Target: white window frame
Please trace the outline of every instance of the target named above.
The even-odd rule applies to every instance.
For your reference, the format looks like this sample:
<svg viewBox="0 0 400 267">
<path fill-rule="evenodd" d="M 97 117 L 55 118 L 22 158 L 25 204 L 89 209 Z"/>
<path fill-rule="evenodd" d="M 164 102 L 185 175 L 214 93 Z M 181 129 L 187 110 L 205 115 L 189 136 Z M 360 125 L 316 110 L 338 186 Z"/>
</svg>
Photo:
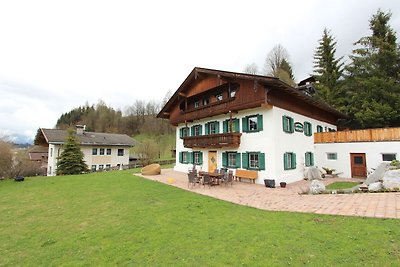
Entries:
<svg viewBox="0 0 400 267">
<path fill-rule="evenodd" d="M 259 169 L 259 153 L 250 152 L 248 156 L 249 165 L 249 169 Z"/>
</svg>

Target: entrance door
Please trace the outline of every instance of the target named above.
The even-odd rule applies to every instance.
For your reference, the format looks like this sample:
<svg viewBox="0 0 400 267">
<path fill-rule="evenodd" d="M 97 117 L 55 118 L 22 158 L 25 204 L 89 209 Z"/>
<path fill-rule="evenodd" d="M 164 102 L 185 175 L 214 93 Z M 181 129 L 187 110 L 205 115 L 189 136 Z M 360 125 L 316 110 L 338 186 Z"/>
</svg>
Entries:
<svg viewBox="0 0 400 267">
<path fill-rule="evenodd" d="M 217 152 L 215 151 L 209 151 L 208 154 L 208 172 L 214 172 L 217 168 Z"/>
<path fill-rule="evenodd" d="M 365 153 L 352 153 L 350 154 L 351 162 L 351 173 L 352 177 L 366 177 L 366 158 Z"/>
</svg>

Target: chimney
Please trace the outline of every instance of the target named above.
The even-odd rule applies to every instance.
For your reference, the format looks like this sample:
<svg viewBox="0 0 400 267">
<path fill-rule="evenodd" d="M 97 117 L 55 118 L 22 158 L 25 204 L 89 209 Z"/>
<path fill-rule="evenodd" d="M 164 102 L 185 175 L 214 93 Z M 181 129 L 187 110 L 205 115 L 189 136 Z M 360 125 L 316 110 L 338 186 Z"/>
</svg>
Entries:
<svg viewBox="0 0 400 267">
<path fill-rule="evenodd" d="M 86 126 L 87 125 L 76 125 L 76 133 L 77 135 L 81 135 L 84 134 Z"/>
</svg>

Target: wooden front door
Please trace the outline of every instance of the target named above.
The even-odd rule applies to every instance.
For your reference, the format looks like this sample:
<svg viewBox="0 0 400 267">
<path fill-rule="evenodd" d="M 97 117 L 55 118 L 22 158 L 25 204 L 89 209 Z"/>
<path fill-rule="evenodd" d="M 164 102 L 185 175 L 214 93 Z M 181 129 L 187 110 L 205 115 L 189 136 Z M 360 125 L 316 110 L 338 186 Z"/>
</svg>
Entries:
<svg viewBox="0 0 400 267">
<path fill-rule="evenodd" d="M 217 168 L 217 152 L 215 151 L 209 151 L 208 154 L 208 172 L 214 172 Z"/>
<path fill-rule="evenodd" d="M 366 177 L 367 172 L 366 171 L 366 158 L 365 153 L 352 153 L 350 154 L 351 164 L 351 173 L 352 177 Z"/>
</svg>

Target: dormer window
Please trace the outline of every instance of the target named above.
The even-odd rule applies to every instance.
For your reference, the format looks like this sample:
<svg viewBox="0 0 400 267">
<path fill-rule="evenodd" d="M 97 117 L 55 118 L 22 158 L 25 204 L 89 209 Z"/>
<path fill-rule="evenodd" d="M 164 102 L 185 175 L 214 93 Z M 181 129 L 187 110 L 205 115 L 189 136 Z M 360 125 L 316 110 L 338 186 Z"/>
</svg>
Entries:
<svg viewBox="0 0 400 267">
<path fill-rule="evenodd" d="M 233 98 L 234 98 L 236 94 L 236 90 L 231 90 L 230 93 L 230 97 Z"/>
<path fill-rule="evenodd" d="M 209 98 L 204 98 L 203 101 L 203 106 L 205 106 L 209 105 Z"/>
<path fill-rule="evenodd" d="M 220 101 L 224 99 L 223 98 L 222 94 L 217 94 L 216 97 L 216 101 Z"/>
<path fill-rule="evenodd" d="M 200 102 L 199 101 L 195 101 L 194 104 L 194 108 L 199 108 L 200 104 Z"/>
</svg>

